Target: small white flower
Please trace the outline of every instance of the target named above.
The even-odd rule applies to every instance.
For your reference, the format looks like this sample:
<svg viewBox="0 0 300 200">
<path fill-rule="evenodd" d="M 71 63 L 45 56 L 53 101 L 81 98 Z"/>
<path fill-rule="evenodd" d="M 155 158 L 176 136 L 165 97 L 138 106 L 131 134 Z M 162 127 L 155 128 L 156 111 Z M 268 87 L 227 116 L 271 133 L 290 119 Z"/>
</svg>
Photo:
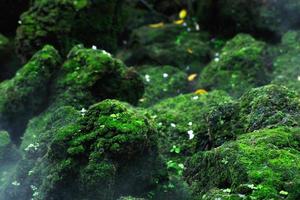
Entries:
<svg viewBox="0 0 300 200">
<path fill-rule="evenodd" d="M 199 99 L 199 96 L 195 96 L 191 99 L 195 100 Z"/>
<path fill-rule="evenodd" d="M 145 77 L 146 81 L 149 82 L 150 82 L 150 75 L 146 74 Z"/>
<path fill-rule="evenodd" d="M 83 117 L 86 113 L 88 111 L 84 108 L 83 107 L 80 111 L 80 112 Z"/>
<path fill-rule="evenodd" d="M 213 60 L 216 62 L 219 62 L 220 60 L 221 59 L 217 57 Z"/>
<path fill-rule="evenodd" d="M 170 123 L 171 127 L 175 128 L 176 126 L 176 124 L 172 123 L 171 124 Z"/>
<path fill-rule="evenodd" d="M 92 48 L 93 50 L 97 50 L 97 46 L 95 45 L 93 45 Z"/>
<path fill-rule="evenodd" d="M 20 24 L 21 26 L 22 22 L 21 19 L 20 21 L 19 19 L 18 24 Z"/>
<path fill-rule="evenodd" d="M 200 31 L 200 25 L 197 23 L 195 23 L 195 27 L 196 31 Z"/>
<path fill-rule="evenodd" d="M 190 140 L 194 138 L 195 135 L 194 134 L 193 130 L 190 130 L 187 132 Z"/>
<path fill-rule="evenodd" d="M 297 78 L 298 81 L 300 81 L 300 74 Z"/>
<path fill-rule="evenodd" d="M 167 73 L 163 73 L 163 77 L 166 78 L 169 76 Z"/>
<path fill-rule="evenodd" d="M 191 126 L 194 124 L 191 122 L 189 122 L 188 125 Z"/>
<path fill-rule="evenodd" d="M 13 184 L 12 185 L 16 186 L 20 186 L 20 183 L 16 181 L 15 181 L 11 183 Z"/>
</svg>

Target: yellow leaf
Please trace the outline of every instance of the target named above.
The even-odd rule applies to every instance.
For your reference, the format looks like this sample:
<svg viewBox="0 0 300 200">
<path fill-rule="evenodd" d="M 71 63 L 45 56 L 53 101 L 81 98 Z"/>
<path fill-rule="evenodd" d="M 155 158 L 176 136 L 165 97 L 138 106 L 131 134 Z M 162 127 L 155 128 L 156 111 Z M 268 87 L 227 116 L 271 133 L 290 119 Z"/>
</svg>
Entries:
<svg viewBox="0 0 300 200">
<path fill-rule="evenodd" d="M 180 25 L 184 23 L 184 20 L 182 19 L 178 19 L 180 20 L 176 20 L 172 23 Z"/>
<path fill-rule="evenodd" d="M 192 81 L 195 80 L 196 76 L 197 78 L 197 74 L 195 72 L 194 74 L 190 74 L 188 77 L 188 81 Z"/>
<path fill-rule="evenodd" d="M 193 50 L 190 48 L 188 48 L 187 51 L 188 53 L 193 54 Z"/>
<path fill-rule="evenodd" d="M 163 22 L 159 22 L 161 23 L 151 24 L 148 26 L 151 28 L 160 28 L 164 26 L 164 23 Z"/>
<path fill-rule="evenodd" d="M 202 89 L 199 89 L 194 92 L 194 93 L 198 95 L 200 95 L 208 93 L 206 90 Z"/>
<path fill-rule="evenodd" d="M 182 9 L 179 13 L 179 18 L 181 19 L 185 19 L 187 16 L 187 10 L 186 9 Z"/>
</svg>

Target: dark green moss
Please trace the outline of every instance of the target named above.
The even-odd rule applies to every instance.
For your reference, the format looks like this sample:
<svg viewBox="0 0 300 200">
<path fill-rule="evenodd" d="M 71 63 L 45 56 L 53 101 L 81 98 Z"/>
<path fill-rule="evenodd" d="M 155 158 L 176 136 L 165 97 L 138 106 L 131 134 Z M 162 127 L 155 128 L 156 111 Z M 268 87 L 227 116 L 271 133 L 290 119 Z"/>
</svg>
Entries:
<svg viewBox="0 0 300 200">
<path fill-rule="evenodd" d="M 195 155 L 188 161 L 185 173 L 186 180 L 190 183 L 193 190 L 195 199 L 199 199 L 208 192 L 217 188 L 225 192 L 250 199 L 299 199 L 299 172 L 300 168 L 299 139 L 299 129 L 293 129 L 280 127 L 276 129 L 266 129 L 240 136 L 237 141 L 233 142 L 227 143 L 222 146 L 207 152 L 201 152 Z"/>
<path fill-rule="evenodd" d="M 51 46 L 45 46 L 42 50 L 38 51 L 25 66 L 22 67 L 12 79 L 5 81 L 0 84 L 0 92 L 2 95 L 0 99 L 0 127 L 9 131 L 14 142 L 18 142 L 19 138 L 23 132 L 29 119 L 38 114 L 46 107 L 49 93 L 49 85 L 53 78 L 53 75 L 59 67 L 61 62 L 60 57 L 55 49 Z"/>
<path fill-rule="evenodd" d="M 180 70 L 171 66 L 144 66 L 138 69 L 139 73 L 143 76 L 143 80 L 145 85 L 145 92 L 143 96 L 140 100 L 139 106 L 149 106 L 165 98 L 175 96 L 182 93 L 186 91 L 188 86 L 187 74 Z"/>
<path fill-rule="evenodd" d="M 122 14 L 122 7 L 123 1 L 112 0 L 108 1 L 76 0 L 65 0 L 67 1 L 56 0 L 52 1 L 46 0 L 34 1 L 29 10 L 22 14 L 21 19 L 21 24 L 17 31 L 17 50 L 20 56 L 25 60 L 26 60 L 38 49 L 45 44 L 52 44 L 63 53 L 65 54 L 71 49 L 74 44 L 81 43 L 91 46 L 96 45 L 107 50 L 115 50 L 116 46 L 116 37 L 121 28 Z"/>
<path fill-rule="evenodd" d="M 221 52 L 209 65 L 205 67 L 199 78 L 199 88 L 204 88 L 209 90 L 214 89 L 221 89 L 226 91 L 233 96 L 238 97 L 246 91 L 254 87 L 260 86 L 268 83 L 269 79 L 268 74 L 269 70 L 268 57 L 267 53 L 266 44 L 262 42 L 256 40 L 249 35 L 239 34 L 231 40 L 226 43 Z"/>
<path fill-rule="evenodd" d="M 61 106 L 68 105 L 74 106 L 78 109 L 86 108 L 97 102 L 108 98 L 117 99 L 129 102 L 133 104 L 136 104 L 143 94 L 144 90 L 144 86 L 141 77 L 137 74 L 133 68 L 128 68 L 119 60 L 115 59 L 108 53 L 101 50 L 87 49 L 80 45 L 76 45 L 70 52 L 67 59 L 63 65 L 52 87 L 52 91 L 51 102 L 53 102 L 51 108 L 57 108 Z"/>
</svg>

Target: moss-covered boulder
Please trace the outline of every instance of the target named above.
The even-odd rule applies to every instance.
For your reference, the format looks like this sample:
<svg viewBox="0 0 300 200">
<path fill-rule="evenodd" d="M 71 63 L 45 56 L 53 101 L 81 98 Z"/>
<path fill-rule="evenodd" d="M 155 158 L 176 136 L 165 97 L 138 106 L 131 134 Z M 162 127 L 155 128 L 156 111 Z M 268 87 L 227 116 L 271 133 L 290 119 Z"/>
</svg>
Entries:
<svg viewBox="0 0 300 200">
<path fill-rule="evenodd" d="M 68 105 L 76 107 L 78 109 L 87 108 L 91 105 L 99 101 L 110 98 L 113 99 L 117 99 L 128 102 L 132 104 L 137 104 L 139 99 L 141 98 L 144 92 L 144 87 L 142 79 L 133 68 L 128 68 L 119 60 L 114 58 L 108 53 L 102 50 L 98 50 L 90 48 L 85 48 L 81 45 L 77 45 L 70 51 L 67 58 L 58 74 L 56 79 L 53 84 L 50 101 L 52 102 L 51 108 L 56 108 Z"/>
<path fill-rule="evenodd" d="M 259 37 L 262 37 L 268 40 L 277 40 L 281 34 L 290 29 L 294 29 L 299 27 L 299 23 L 300 15 L 298 14 L 300 9 L 300 3 L 293 0 L 280 1 L 274 0 L 254 0 L 250 1 L 238 0 L 224 0 L 220 1 L 210 0 L 196 1 L 196 14 L 199 23 L 202 28 L 207 29 L 217 34 L 223 34 L 221 35 L 231 36 L 241 32 L 254 34 Z"/>
<path fill-rule="evenodd" d="M 206 33 L 192 32 L 188 31 L 186 26 L 167 24 L 166 25 L 162 24 L 161 27 L 145 26 L 135 30 L 132 34 L 131 38 L 130 51 L 126 50 L 126 54 L 122 56 L 126 64 L 135 65 L 142 65 L 146 64 L 155 65 L 171 65 L 187 71 L 201 71 L 203 65 L 207 63 L 210 59 L 211 51 L 208 41 L 208 36 Z"/>
<path fill-rule="evenodd" d="M 232 198 L 223 198 L 227 199 L 299 199 L 300 195 L 299 191 L 300 187 L 300 155 L 299 151 L 300 137 L 298 128 L 294 129 L 290 128 L 280 127 L 275 129 L 265 129 L 240 136 L 237 141 L 227 143 L 210 151 L 198 153 L 188 160 L 184 175 L 194 192 L 194 199 L 214 199 L 206 197 L 215 194 L 217 198 L 229 196 Z"/>
<path fill-rule="evenodd" d="M 299 43 L 300 39 L 300 32 L 298 31 L 290 31 L 283 35 L 281 44 L 276 47 L 280 50 L 279 55 L 274 61 L 274 69 L 272 77 L 273 78 L 272 83 L 278 84 L 279 85 L 283 85 L 300 93 L 300 88 L 299 84 L 300 78 L 300 58 L 299 60 L 300 47 Z"/>
<path fill-rule="evenodd" d="M 145 92 L 142 98 L 140 99 L 139 106 L 150 106 L 159 101 L 168 97 L 172 97 L 187 91 L 188 83 L 187 74 L 177 68 L 170 66 L 145 66 L 138 68 L 139 74 L 142 74 L 143 80 L 145 87 Z"/>
<path fill-rule="evenodd" d="M 65 54 L 71 49 L 74 44 L 81 43 L 90 46 L 95 45 L 110 51 L 116 49 L 116 37 L 120 30 L 122 18 L 122 7 L 123 1 L 112 0 L 108 1 L 76 0 L 64 0 L 66 1 L 56 0 L 52 1 L 46 0 L 40 1 L 38 0 L 33 2 L 33 3 L 29 10 L 22 14 L 20 21 L 21 25 L 18 27 L 17 34 L 17 50 L 19 54 L 25 61 L 37 50 L 45 44 L 51 44 Z"/>
<path fill-rule="evenodd" d="M 225 44 L 221 52 L 209 65 L 204 68 L 199 78 L 199 88 L 204 88 L 208 90 L 217 89 L 225 90 L 234 97 L 238 97 L 251 88 L 263 85 L 269 82 L 268 74 L 272 65 L 272 64 L 268 58 L 268 52 L 266 44 L 260 41 L 257 41 L 249 35 L 243 34 L 239 34 Z"/>
<path fill-rule="evenodd" d="M 158 183 L 161 183 L 165 177 L 164 166 L 160 160 L 158 153 L 156 141 L 157 139 L 157 131 L 146 117 L 133 109 L 130 105 L 113 100 L 106 100 L 100 103 L 95 104 L 77 120 L 72 117 L 77 115 L 69 108 L 65 108 L 43 118 L 33 121 L 28 130 L 30 135 L 37 134 L 44 130 L 43 137 L 39 136 L 39 142 L 26 148 L 26 158 L 18 165 L 17 175 L 12 179 L 21 184 L 19 188 L 11 184 L 5 191 L 6 199 L 57 199 L 99 199 L 103 200 L 108 199 L 116 199 L 120 197 L 129 195 L 141 197 L 156 189 Z M 72 119 L 67 122 L 63 121 L 67 118 Z M 66 117 L 62 113 L 67 113 Z M 42 122 L 46 122 L 41 126 Z"/>
<path fill-rule="evenodd" d="M 0 84 L 0 91 L 1 95 L 0 100 L 0 128 L 3 129 L 8 130 L 12 137 L 13 141 L 18 141 L 26 126 L 29 119 L 38 114 L 48 105 L 49 86 L 54 74 L 60 66 L 61 59 L 57 51 L 51 46 L 46 46 L 36 53 L 27 64 L 22 67 L 12 79 L 5 81 Z"/>
<path fill-rule="evenodd" d="M 210 123 L 208 120 L 208 116 L 210 112 L 214 108 L 233 101 L 231 99 L 225 92 L 219 91 L 214 91 L 206 94 L 191 94 L 181 95 L 161 101 L 150 108 L 152 116 L 158 127 L 159 133 L 160 134 L 159 141 L 161 151 L 165 156 L 170 157 L 187 156 L 192 154 L 197 151 L 202 150 L 209 149 L 213 146 L 217 146 L 221 144 L 225 141 L 235 137 L 232 132 L 226 132 L 222 130 L 212 129 L 215 125 L 212 120 Z"/>
</svg>

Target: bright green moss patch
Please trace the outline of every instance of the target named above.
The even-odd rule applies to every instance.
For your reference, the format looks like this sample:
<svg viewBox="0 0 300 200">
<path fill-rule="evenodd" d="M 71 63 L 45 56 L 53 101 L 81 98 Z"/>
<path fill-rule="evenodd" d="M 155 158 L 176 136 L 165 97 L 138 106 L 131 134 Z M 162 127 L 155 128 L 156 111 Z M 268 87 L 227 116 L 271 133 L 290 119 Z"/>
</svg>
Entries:
<svg viewBox="0 0 300 200">
<path fill-rule="evenodd" d="M 143 76 L 143 81 L 145 85 L 145 92 L 143 96 L 140 100 L 139 106 L 149 106 L 165 98 L 175 96 L 184 92 L 187 90 L 188 82 L 186 73 L 178 69 L 171 66 L 144 66 L 140 69 L 138 69 L 140 74 Z"/>
<path fill-rule="evenodd" d="M 85 48 L 81 45 L 77 45 L 69 52 L 67 60 L 64 63 L 52 88 L 52 95 L 51 100 L 53 103 L 52 107 L 56 107 L 67 105 L 71 105 L 79 109 L 86 108 L 96 102 L 109 98 L 117 99 L 129 102 L 133 104 L 137 104 L 138 100 L 143 94 L 144 90 L 144 86 L 141 78 L 134 69 L 128 68 L 119 60 L 114 58 L 108 53 L 102 50 L 98 50 Z"/>
<path fill-rule="evenodd" d="M 218 188 L 234 194 L 252 199 L 279 199 L 284 198 L 291 199 L 295 199 L 299 198 L 299 181 L 300 159 L 299 146 L 300 142 L 299 138 L 299 129 L 295 129 L 280 127 L 275 129 L 265 129 L 243 135 L 235 142 L 227 143 L 222 146 L 207 152 L 201 152 L 191 158 L 188 162 L 188 167 L 185 173 L 187 180 L 191 185 L 195 193 L 195 197 L 204 195 L 214 188 Z M 207 173 L 202 173 L 204 171 Z"/>
<path fill-rule="evenodd" d="M 53 74 L 56 72 L 60 65 L 61 59 L 56 50 L 51 46 L 45 46 L 44 48 L 37 52 L 25 66 L 18 71 L 14 78 L 3 82 L 0 85 L 0 90 L 2 95 L 0 98 L 0 127 L 9 131 L 13 140 L 18 141 L 24 130 L 29 119 L 42 111 L 47 105 L 47 100 L 49 93 L 49 84 L 53 78 Z"/>
<path fill-rule="evenodd" d="M 235 97 L 239 97 L 246 91 L 254 87 L 263 85 L 267 83 L 269 79 L 268 74 L 268 66 L 271 65 L 267 63 L 268 58 L 266 46 L 264 42 L 257 41 L 249 35 L 244 34 L 240 34 L 228 41 L 221 51 L 221 53 L 215 57 L 213 61 L 209 65 L 205 67 L 199 78 L 198 88 L 204 88 L 208 90 L 217 89 L 225 90 L 230 94 Z"/>
</svg>

